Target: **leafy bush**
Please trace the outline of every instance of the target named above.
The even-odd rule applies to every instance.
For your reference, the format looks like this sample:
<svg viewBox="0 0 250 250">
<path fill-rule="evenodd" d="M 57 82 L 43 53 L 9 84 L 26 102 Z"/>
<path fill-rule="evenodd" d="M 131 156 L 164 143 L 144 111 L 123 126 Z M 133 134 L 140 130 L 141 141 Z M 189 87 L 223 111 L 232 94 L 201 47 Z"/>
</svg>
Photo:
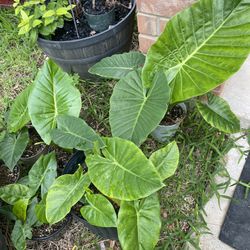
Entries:
<svg viewBox="0 0 250 250">
<path fill-rule="evenodd" d="M 44 0 L 31 0 L 22 2 L 21 0 L 15 0 L 14 6 L 15 8 L 15 14 L 19 17 L 20 21 L 19 26 L 18 24 L 19 30 L 19 35 L 27 35 L 33 44 L 36 41 L 39 34 L 45 37 L 47 37 L 53 34 L 57 28 L 62 28 L 64 25 L 64 20 L 71 20 L 72 16 L 70 13 L 71 7 L 68 3 L 68 1 L 62 0 L 57 1 L 55 0 L 48 1 Z"/>
</svg>

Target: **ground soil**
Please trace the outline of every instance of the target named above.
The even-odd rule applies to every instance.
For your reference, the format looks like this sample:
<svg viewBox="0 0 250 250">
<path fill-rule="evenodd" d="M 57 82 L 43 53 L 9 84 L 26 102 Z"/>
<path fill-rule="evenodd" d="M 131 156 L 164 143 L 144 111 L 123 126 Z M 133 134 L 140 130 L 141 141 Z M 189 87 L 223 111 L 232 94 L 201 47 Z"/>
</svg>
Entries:
<svg viewBox="0 0 250 250">
<path fill-rule="evenodd" d="M 179 106 L 174 106 L 171 110 L 167 112 L 165 116 L 162 120 L 160 124 L 161 125 L 165 125 L 167 126 L 172 125 L 177 123 L 183 119 L 185 115 L 183 109 Z"/>
<path fill-rule="evenodd" d="M 55 34 L 51 39 L 55 41 L 64 41 L 78 39 L 75 29 L 73 20 L 64 23 L 64 27 L 56 30 Z M 82 11 L 78 10 L 76 16 L 76 21 L 79 34 L 80 38 L 84 38 L 92 36 L 98 33 L 90 28 Z M 131 1 L 129 0 L 118 0 L 120 1 L 115 1 L 117 2 L 115 6 L 115 21 L 112 25 L 116 24 L 124 18 L 129 12 L 131 8 Z M 87 4 L 89 4 L 90 0 L 87 0 Z M 98 1 L 95 2 L 98 3 Z M 109 9 L 108 7 L 107 10 Z"/>
<path fill-rule="evenodd" d="M 3 186 L 14 183 L 18 180 L 19 174 L 19 168 L 17 166 L 12 170 L 14 171 L 10 171 L 3 163 L 1 164 L 0 162 L 0 187 Z"/>
<path fill-rule="evenodd" d="M 39 135 L 33 127 L 32 127 L 28 129 L 29 135 L 30 140 L 28 145 L 25 150 L 21 158 L 28 158 L 34 156 L 43 150 L 46 146 L 42 141 L 41 137 Z"/>
</svg>

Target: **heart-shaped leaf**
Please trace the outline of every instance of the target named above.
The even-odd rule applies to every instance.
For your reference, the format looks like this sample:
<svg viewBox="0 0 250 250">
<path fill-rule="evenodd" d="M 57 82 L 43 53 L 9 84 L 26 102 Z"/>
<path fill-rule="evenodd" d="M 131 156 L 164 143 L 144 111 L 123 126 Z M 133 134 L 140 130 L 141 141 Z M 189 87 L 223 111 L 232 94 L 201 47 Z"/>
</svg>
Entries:
<svg viewBox="0 0 250 250">
<path fill-rule="evenodd" d="M 146 62 L 143 71 L 143 81 L 146 86 L 152 86 L 151 80 L 155 73 L 160 70 L 164 70 L 173 93 L 172 98 L 172 103 L 180 102 L 188 99 L 192 97 L 202 95 L 218 86 L 233 74 L 238 71 L 250 52 L 250 2 L 245 0 L 237 0 L 233 1 L 223 0 L 200 0 L 190 7 L 179 13 L 168 22 L 164 31 L 157 41 L 150 49 L 147 55 Z"/>
<path fill-rule="evenodd" d="M 155 129 L 165 115 L 170 98 L 170 89 L 163 73 L 160 73 L 155 76 L 152 87 L 148 90 L 142 84 L 140 72 L 131 72 L 117 83 L 113 91 L 110 101 L 110 115 L 109 119 L 113 136 L 119 137 L 133 141 L 135 144 L 139 145 L 146 140 L 147 136 Z"/>
<path fill-rule="evenodd" d="M 98 154 L 87 155 L 86 162 L 88 169 L 89 176 L 94 185 L 105 195 L 112 198 L 120 200 L 129 200 L 127 201 L 143 198 L 155 192 L 164 186 L 153 164 L 146 157 L 140 149 L 132 142 L 119 138 L 103 138 L 103 139 L 107 147 L 102 150 L 104 157 Z"/>
<path fill-rule="evenodd" d="M 14 102 L 11 107 L 8 118 L 8 129 L 10 132 L 14 132 L 14 133 L 23 128 L 30 120 L 30 119 L 28 111 L 28 101 L 29 95 L 33 87 L 33 85 L 30 85 L 21 92 L 16 98 Z"/>
<path fill-rule="evenodd" d="M 80 112 L 81 106 L 81 102 L 80 93 L 73 85 L 73 79 L 66 73 L 50 60 L 47 60 L 40 71 L 37 76 L 34 83 L 34 87 L 30 94 L 28 105 L 29 114 L 33 125 L 36 129 L 39 134 L 46 144 L 50 144 L 51 140 L 50 133 L 52 129 L 56 128 L 57 121 L 57 117 L 64 114 L 78 117 Z"/>
<path fill-rule="evenodd" d="M 240 122 L 239 120 L 231 110 L 230 107 L 226 101 L 219 97 L 212 94 L 208 94 L 206 99 L 202 101 L 197 101 L 196 105 L 199 111 L 205 120 L 212 126 L 226 133 L 236 133 L 240 131 Z"/>
<path fill-rule="evenodd" d="M 28 224 L 24 224 L 19 220 L 18 219 L 15 223 L 13 230 L 11 234 L 11 239 L 14 246 L 17 250 L 26 250 L 26 240 L 27 238 L 30 239 L 32 238 L 32 229 Z"/>
<path fill-rule="evenodd" d="M 21 199 L 15 203 L 12 210 L 16 217 L 20 220 L 24 222 L 26 219 L 26 213 L 29 202 L 29 199 Z"/>
<path fill-rule="evenodd" d="M 86 194 L 85 196 L 89 204 L 82 207 L 80 211 L 82 215 L 90 224 L 101 227 L 116 227 L 117 217 L 116 213 L 113 206 L 107 198 L 100 194 Z"/>
<path fill-rule="evenodd" d="M 58 128 L 53 130 L 52 129 L 51 135 L 53 142 L 61 147 L 71 149 L 75 148 L 76 149 L 85 151 L 94 148 L 94 142 L 98 141 L 100 146 L 102 147 L 103 143 L 101 139 L 95 132 L 85 121 L 79 118 L 74 117 L 65 115 L 57 117 L 57 124 Z"/>
<path fill-rule="evenodd" d="M 164 180 L 172 176 L 175 172 L 178 166 L 179 160 L 179 150 L 177 145 L 175 141 L 170 143 L 166 146 L 160 149 L 153 153 L 150 157 L 150 159 L 159 173 L 162 179 L 163 180 Z"/>
<path fill-rule="evenodd" d="M 145 60 L 145 56 L 142 53 L 133 51 L 132 52 L 115 55 L 103 59 L 99 62 L 97 63 L 89 69 L 89 73 L 101 76 L 106 78 L 113 79 L 120 79 L 127 75 L 130 72 L 136 70 L 140 68 L 144 65 Z"/>
<path fill-rule="evenodd" d="M 0 199 L 11 205 L 13 205 L 17 202 L 22 199 L 28 199 L 30 198 L 30 194 L 29 189 L 27 186 L 20 184 L 10 184 L 0 188 Z"/>
<path fill-rule="evenodd" d="M 25 149 L 28 144 L 29 140 L 29 136 L 28 131 L 27 129 L 24 129 L 17 134 L 12 134 L 6 133 L 4 138 L 3 139 L 0 143 L 0 159 L 2 159 L 7 167 L 12 171 L 25 150 Z"/>
<path fill-rule="evenodd" d="M 78 167 L 80 168 L 73 174 L 69 174 L 61 176 L 57 178 L 49 190 L 47 195 L 46 204 L 46 217 L 49 223 L 52 224 L 56 223 L 63 219 L 70 211 L 73 206 L 81 199 L 84 193 L 86 188 L 90 185 L 90 181 L 88 175 L 89 174 L 83 174 L 82 167 Z"/>
<path fill-rule="evenodd" d="M 122 201 L 118 216 L 118 232 L 119 240 L 121 244 L 123 250 L 153 250 L 158 241 L 160 234 L 161 225 L 160 210 L 160 205 L 158 196 L 156 193 L 142 200 L 138 201 L 134 201 L 130 202 Z"/>
<path fill-rule="evenodd" d="M 36 194 L 37 190 L 41 187 L 41 198 L 47 193 L 50 186 L 51 186 L 55 179 L 57 175 L 57 164 L 55 155 L 54 151 L 49 154 L 40 156 L 40 157 L 33 166 L 29 172 L 28 176 L 29 180 L 29 186 L 32 193 L 32 194 Z"/>
</svg>

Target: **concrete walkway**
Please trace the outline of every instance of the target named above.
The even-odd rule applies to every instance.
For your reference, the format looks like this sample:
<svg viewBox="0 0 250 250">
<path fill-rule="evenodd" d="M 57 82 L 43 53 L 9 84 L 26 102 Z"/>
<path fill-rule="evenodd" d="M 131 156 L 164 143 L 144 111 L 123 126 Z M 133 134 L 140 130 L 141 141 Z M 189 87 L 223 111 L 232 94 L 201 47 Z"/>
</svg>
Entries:
<svg viewBox="0 0 250 250">
<path fill-rule="evenodd" d="M 242 128 L 250 128 L 250 56 L 242 67 L 241 70 L 232 77 L 227 81 L 223 90 L 221 97 L 228 101 L 233 111 L 240 119 Z M 211 234 L 203 235 L 200 240 L 200 246 L 202 250 L 228 250 L 233 249 L 219 240 L 218 236 L 230 203 L 230 199 L 221 199 L 220 206 L 219 207 L 217 198 L 214 195 L 204 208 L 207 214 L 206 220 L 208 224 Z M 239 161 L 241 155 L 238 150 L 232 149 L 228 154 L 226 158 L 227 165 L 226 166 L 228 171 L 230 175 L 233 179 L 238 180 L 245 163 L 245 157 Z M 245 150 L 250 148 L 245 138 L 238 141 L 238 145 L 242 146 Z M 221 194 L 233 197 L 235 186 L 231 187 L 224 194 L 221 190 Z M 223 182 L 222 178 L 218 176 L 217 181 L 219 183 Z M 240 136 L 238 135 L 234 135 L 235 137 Z M 190 249 L 193 247 L 189 247 Z"/>
</svg>

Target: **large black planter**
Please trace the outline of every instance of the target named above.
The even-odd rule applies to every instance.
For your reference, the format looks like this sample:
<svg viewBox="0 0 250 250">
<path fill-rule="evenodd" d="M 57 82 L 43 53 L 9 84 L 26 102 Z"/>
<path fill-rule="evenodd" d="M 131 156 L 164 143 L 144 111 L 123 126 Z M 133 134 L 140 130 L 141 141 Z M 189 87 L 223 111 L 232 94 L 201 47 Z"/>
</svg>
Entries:
<svg viewBox="0 0 250 250">
<path fill-rule="evenodd" d="M 93 36 L 85 38 L 73 40 L 65 41 L 55 41 L 39 38 L 38 43 L 42 50 L 64 70 L 69 73 L 78 73 L 80 77 L 84 79 L 91 78 L 91 74 L 88 73 L 88 69 L 103 58 L 113 55 L 113 54 L 125 52 L 129 51 L 132 39 L 132 36 L 134 28 L 134 21 L 136 6 L 136 0 L 132 0 L 133 6 L 128 15 L 121 21 L 109 29 Z"/>
</svg>

